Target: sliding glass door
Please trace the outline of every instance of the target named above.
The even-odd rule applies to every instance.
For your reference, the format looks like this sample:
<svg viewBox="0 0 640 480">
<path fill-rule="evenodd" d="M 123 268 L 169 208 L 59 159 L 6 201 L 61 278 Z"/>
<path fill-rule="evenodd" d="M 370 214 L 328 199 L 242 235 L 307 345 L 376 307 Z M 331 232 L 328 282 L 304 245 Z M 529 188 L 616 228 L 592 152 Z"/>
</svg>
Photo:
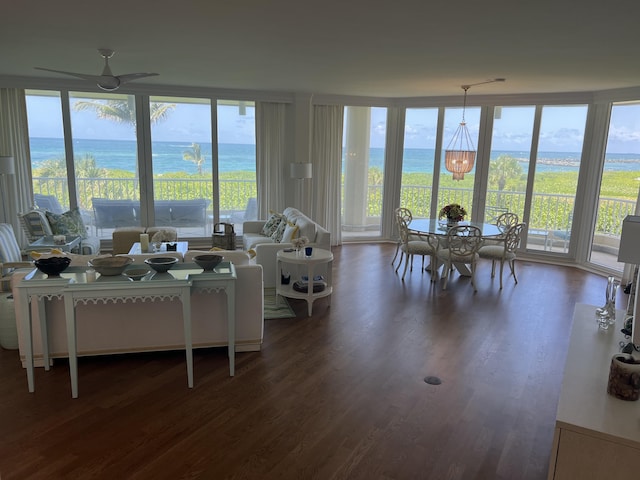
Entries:
<svg viewBox="0 0 640 480">
<path fill-rule="evenodd" d="M 624 265 L 616 261 L 623 219 L 630 214 L 635 214 L 640 185 L 640 103 L 630 103 L 628 104 L 613 104 L 611 111 L 605 154 L 598 197 L 595 227 L 593 232 L 589 260 L 593 264 L 622 271 Z"/>
</svg>

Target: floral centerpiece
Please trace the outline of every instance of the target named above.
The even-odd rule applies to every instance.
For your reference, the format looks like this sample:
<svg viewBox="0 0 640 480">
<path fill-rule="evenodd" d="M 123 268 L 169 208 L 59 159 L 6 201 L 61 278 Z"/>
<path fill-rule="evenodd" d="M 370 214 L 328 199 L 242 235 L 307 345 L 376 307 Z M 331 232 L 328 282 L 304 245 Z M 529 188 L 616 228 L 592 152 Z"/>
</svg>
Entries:
<svg viewBox="0 0 640 480">
<path fill-rule="evenodd" d="M 154 234 L 150 242 L 154 245 L 156 251 L 159 251 L 161 246 L 163 242 L 176 242 L 177 238 L 175 231 L 169 230 L 161 229 Z"/>
<path fill-rule="evenodd" d="M 467 214 L 466 210 L 460 205 L 456 203 L 452 203 L 445 206 L 439 211 L 439 219 L 446 218 L 448 222 L 457 222 L 462 221 Z"/>
<path fill-rule="evenodd" d="M 291 240 L 291 242 L 293 246 L 296 250 L 299 250 L 303 248 L 309 243 L 309 239 L 305 236 L 300 236 L 302 237 L 295 238 Z"/>
</svg>

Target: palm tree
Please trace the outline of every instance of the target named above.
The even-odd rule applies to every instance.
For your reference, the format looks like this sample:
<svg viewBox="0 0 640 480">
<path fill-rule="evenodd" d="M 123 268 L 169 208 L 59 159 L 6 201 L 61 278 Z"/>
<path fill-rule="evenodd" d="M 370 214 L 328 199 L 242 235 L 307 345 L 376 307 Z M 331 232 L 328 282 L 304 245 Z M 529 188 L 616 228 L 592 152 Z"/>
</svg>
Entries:
<svg viewBox="0 0 640 480">
<path fill-rule="evenodd" d="M 495 161 L 490 164 L 489 175 L 489 183 L 497 185 L 499 191 L 502 192 L 505 188 L 508 180 L 521 178 L 522 173 L 522 168 L 517 159 L 508 155 L 500 155 Z"/>
<path fill-rule="evenodd" d="M 124 99 L 120 99 L 85 101 L 78 101 L 74 103 L 73 108 L 77 111 L 93 110 L 99 119 L 107 119 L 119 123 L 127 123 L 132 125 L 135 129 L 137 124 L 136 120 L 135 97 L 128 96 Z M 167 118 L 168 114 L 177 106 L 173 104 L 152 102 L 150 105 L 150 119 L 152 124 L 156 123 Z"/>
<path fill-rule="evenodd" d="M 205 158 L 201 151 L 201 147 L 200 144 L 192 143 L 190 149 L 183 152 L 183 159 L 191 162 L 195 164 L 197 168 L 198 176 L 202 174 Z"/>
</svg>

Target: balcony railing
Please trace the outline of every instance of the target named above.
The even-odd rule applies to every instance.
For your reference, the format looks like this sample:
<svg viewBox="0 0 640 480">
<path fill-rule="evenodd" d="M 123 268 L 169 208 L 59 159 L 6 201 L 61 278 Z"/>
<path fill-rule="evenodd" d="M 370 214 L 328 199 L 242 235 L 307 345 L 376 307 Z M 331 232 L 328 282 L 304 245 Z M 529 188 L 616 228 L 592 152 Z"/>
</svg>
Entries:
<svg viewBox="0 0 640 480">
<path fill-rule="evenodd" d="M 533 194 L 528 228 L 547 231 L 561 231 L 569 229 L 575 198 L 569 195 L 553 194 Z M 113 199 L 139 199 L 139 181 L 133 178 L 77 178 L 76 182 L 80 208 L 88 212 L 92 211 L 91 199 L 95 197 Z M 213 184 L 210 180 L 179 179 L 154 179 L 154 196 L 158 200 L 213 198 Z M 596 234 L 620 237 L 624 216 L 634 213 L 635 202 L 613 198 L 599 198 Z M 221 180 L 219 184 L 220 212 L 226 217 L 243 213 L 249 199 L 256 196 L 256 182 L 249 180 Z M 403 185 L 401 192 L 402 204 L 411 210 L 416 217 L 429 217 L 432 190 L 429 186 Z M 67 178 L 35 177 L 33 181 L 34 193 L 53 195 L 64 205 L 69 205 Z M 525 193 L 491 190 L 487 192 L 487 205 L 499 206 L 515 212 L 524 212 Z M 471 189 L 455 188 L 440 188 L 438 204 L 458 203 L 469 209 L 473 208 L 472 201 L 473 193 Z M 372 218 L 381 218 L 382 185 L 370 185 L 368 191 L 368 202 L 367 217 Z"/>
</svg>

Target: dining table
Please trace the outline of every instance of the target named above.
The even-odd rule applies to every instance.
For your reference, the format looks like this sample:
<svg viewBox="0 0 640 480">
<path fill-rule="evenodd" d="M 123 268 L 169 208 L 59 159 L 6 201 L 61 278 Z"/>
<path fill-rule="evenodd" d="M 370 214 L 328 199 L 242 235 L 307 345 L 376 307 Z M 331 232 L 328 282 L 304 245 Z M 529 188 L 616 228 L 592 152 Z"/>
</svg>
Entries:
<svg viewBox="0 0 640 480">
<path fill-rule="evenodd" d="M 440 241 L 445 239 L 451 226 L 443 219 L 431 218 L 415 218 L 410 221 L 408 225 L 410 233 L 421 235 L 434 235 L 438 236 Z M 504 233 L 497 225 L 488 223 L 468 221 L 456 222 L 455 226 L 463 226 L 467 225 L 474 226 L 480 229 L 483 238 L 498 237 Z M 466 264 L 455 263 L 456 270 L 463 276 L 471 276 L 471 272 Z M 430 264 L 427 268 L 430 271 L 432 267 Z M 437 264 L 437 269 L 441 266 Z"/>
</svg>

